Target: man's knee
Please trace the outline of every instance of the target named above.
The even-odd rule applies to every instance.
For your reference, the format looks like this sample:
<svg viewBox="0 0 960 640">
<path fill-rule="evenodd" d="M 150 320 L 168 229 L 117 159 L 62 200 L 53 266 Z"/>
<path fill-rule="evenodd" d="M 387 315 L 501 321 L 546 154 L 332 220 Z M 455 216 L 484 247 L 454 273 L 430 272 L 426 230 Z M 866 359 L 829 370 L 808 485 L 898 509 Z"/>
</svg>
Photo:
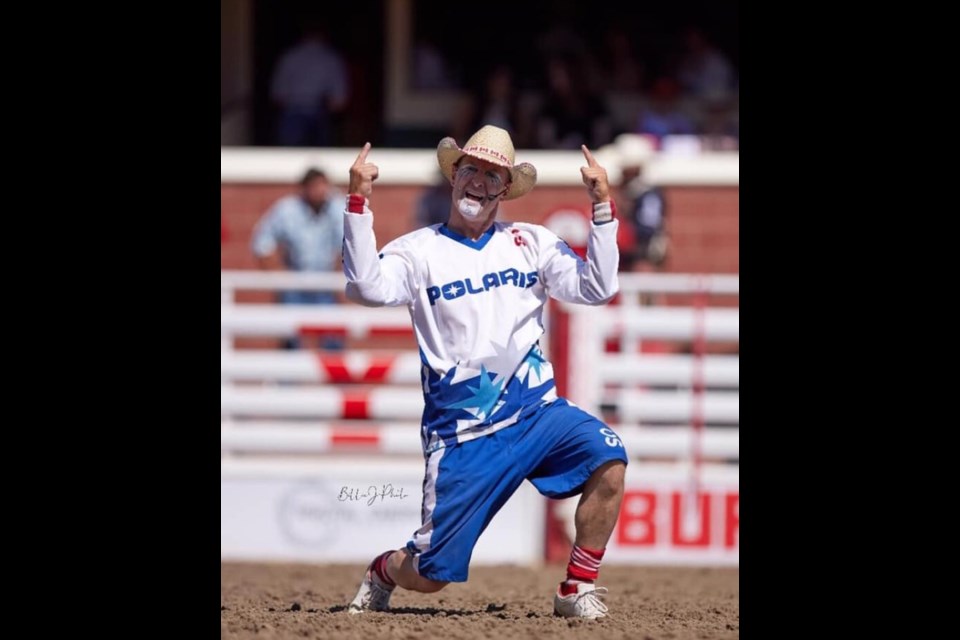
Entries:
<svg viewBox="0 0 960 640">
<path fill-rule="evenodd" d="M 604 497 L 614 497 L 623 493 L 626 464 L 619 460 L 614 460 L 606 463 L 597 468 L 591 476 L 591 482 L 594 486 L 594 490 Z"/>
</svg>

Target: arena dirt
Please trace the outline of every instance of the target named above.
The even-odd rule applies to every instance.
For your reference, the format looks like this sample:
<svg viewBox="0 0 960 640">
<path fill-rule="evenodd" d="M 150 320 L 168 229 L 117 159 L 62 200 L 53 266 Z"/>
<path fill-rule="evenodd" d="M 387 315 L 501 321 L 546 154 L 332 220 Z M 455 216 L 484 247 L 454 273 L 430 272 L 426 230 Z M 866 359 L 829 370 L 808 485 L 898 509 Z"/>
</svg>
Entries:
<svg viewBox="0 0 960 640">
<path fill-rule="evenodd" d="M 549 640 L 572 638 L 650 640 L 698 640 L 739 638 L 739 569 L 730 568 L 602 567 L 598 585 L 608 587 L 609 618 L 601 620 L 569 620 L 552 616 L 552 594 L 566 567 L 550 566 L 539 569 L 512 567 L 472 567 L 469 582 L 452 584 L 437 594 L 419 594 L 399 589 L 392 595 L 390 612 L 350 615 L 345 611 L 362 578 L 363 566 L 221 563 L 221 638 L 367 640 L 423 640 L 427 638 L 479 639 L 526 638 Z"/>
</svg>

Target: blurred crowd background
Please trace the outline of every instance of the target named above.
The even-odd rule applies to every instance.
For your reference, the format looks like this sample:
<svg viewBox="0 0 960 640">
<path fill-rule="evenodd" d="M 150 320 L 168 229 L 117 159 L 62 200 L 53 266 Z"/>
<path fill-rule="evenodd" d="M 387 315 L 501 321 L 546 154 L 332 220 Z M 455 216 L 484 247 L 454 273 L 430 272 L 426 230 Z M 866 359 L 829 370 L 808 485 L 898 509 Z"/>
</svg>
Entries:
<svg viewBox="0 0 960 640">
<path fill-rule="evenodd" d="M 383 175 L 376 186 L 374 222 L 378 247 L 420 226 L 447 221 L 452 187 L 437 169 L 435 146 L 448 135 L 462 145 L 484 123 L 508 129 L 522 161 L 531 161 L 539 170 L 539 186 L 521 199 L 503 203 L 497 219 L 544 224 L 584 255 L 593 211 L 580 177 L 581 143 L 590 146 L 607 168 L 619 220 L 617 241 L 622 273 L 618 298 L 579 317 L 551 303 L 548 340 L 560 392 L 615 427 L 631 457 L 624 510 L 607 558 L 610 563 L 739 565 L 739 18 L 737 1 L 678 0 L 614 3 L 561 0 L 456 4 L 447 0 L 352 0 L 348 2 L 221 0 L 221 559 L 364 563 L 385 540 L 403 540 L 420 514 L 419 499 L 372 508 L 337 500 L 339 487 L 390 484 L 418 491 L 424 465 L 417 432 L 422 410 L 421 361 L 406 310 L 345 306 L 342 279 L 343 210 L 350 165 L 366 140 Z M 559 505 L 528 492 L 513 498 L 484 535 L 474 559 L 483 562 L 567 561 L 577 499 Z"/>
<path fill-rule="evenodd" d="M 609 4 L 565 1 L 509 3 L 475 3 L 461 8 L 439 0 L 356 0 L 346 3 L 221 0 L 221 145 L 226 146 L 269 146 L 358 147 L 368 140 L 381 147 L 430 148 L 443 136 L 452 135 L 461 143 L 484 122 L 510 129 L 518 149 L 577 149 L 582 142 L 595 149 L 613 141 L 621 133 L 645 133 L 657 144 L 690 136 L 702 150 L 739 150 L 739 19 L 737 2 L 680 1 Z"/>
</svg>

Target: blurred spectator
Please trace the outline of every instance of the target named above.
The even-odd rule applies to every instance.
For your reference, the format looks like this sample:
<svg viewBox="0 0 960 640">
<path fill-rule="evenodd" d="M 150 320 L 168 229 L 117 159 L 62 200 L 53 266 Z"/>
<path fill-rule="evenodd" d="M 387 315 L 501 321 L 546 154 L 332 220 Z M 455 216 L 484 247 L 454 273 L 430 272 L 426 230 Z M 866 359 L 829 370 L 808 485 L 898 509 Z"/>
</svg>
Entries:
<svg viewBox="0 0 960 640">
<path fill-rule="evenodd" d="M 700 100 L 728 98 L 734 90 L 736 83 L 734 68 L 728 58 L 712 44 L 698 27 L 690 26 L 685 29 L 683 35 L 685 50 L 679 63 L 678 76 L 684 95 Z"/>
<path fill-rule="evenodd" d="M 613 132 L 612 117 L 603 98 L 575 81 L 576 76 L 572 64 L 560 59 L 553 59 L 548 64 L 548 89 L 538 116 L 537 129 L 538 147 L 549 149 L 578 149 L 585 143 L 589 148 L 596 149 L 610 142 Z"/>
<path fill-rule="evenodd" d="M 702 121 L 700 129 L 703 149 L 711 151 L 735 151 L 739 149 L 739 132 L 737 114 L 737 110 L 733 101 L 728 99 L 713 99 L 707 101 L 703 108 Z"/>
<path fill-rule="evenodd" d="M 417 200 L 414 213 L 414 227 L 418 228 L 435 224 L 445 223 L 449 219 L 452 199 L 452 183 L 438 170 L 435 175 L 434 183 L 424 190 Z"/>
<path fill-rule="evenodd" d="M 648 106 L 642 110 L 638 117 L 636 129 L 636 133 L 648 135 L 655 139 L 658 148 L 664 137 L 670 135 L 688 135 L 696 133 L 696 128 L 694 122 L 682 109 L 679 102 L 680 88 L 676 81 L 668 77 L 660 77 L 654 83 L 649 95 Z"/>
<path fill-rule="evenodd" d="M 425 34 L 419 37 L 412 51 L 413 64 L 412 75 L 412 87 L 418 90 L 434 90 L 455 89 L 459 87 L 458 75 L 452 67 L 438 45 L 431 36 Z"/>
<path fill-rule="evenodd" d="M 305 26 L 301 40 L 295 45 L 282 54 L 274 70 L 271 82 L 271 98 L 278 111 L 276 142 L 282 146 L 330 146 L 333 142 L 333 118 L 346 108 L 349 97 L 349 81 L 343 57 L 328 44 L 325 29 L 312 21 Z"/>
<path fill-rule="evenodd" d="M 474 96 L 454 125 L 454 139 L 467 138 L 471 132 L 476 131 L 486 125 L 493 125 L 507 130 L 518 147 L 527 147 L 532 145 L 530 115 L 524 112 L 521 106 L 515 82 L 514 72 L 508 64 L 502 63 L 495 66 L 484 78 L 482 86 L 477 89 Z"/>
<path fill-rule="evenodd" d="M 341 251 L 343 238 L 343 224 L 344 196 L 331 186 L 324 172 L 315 168 L 309 168 L 300 181 L 300 192 L 281 198 L 270 207 L 256 224 L 252 234 L 251 247 L 260 267 L 269 270 L 288 270 L 306 272 L 332 272 L 340 270 Z M 330 304 L 342 299 L 342 295 L 327 291 L 305 291 L 290 290 L 279 292 L 278 301 L 287 304 Z M 337 348 L 342 345 L 337 341 L 329 340 L 323 345 L 329 348 Z M 301 344 L 293 340 L 288 346 L 295 347 Z"/>
<path fill-rule="evenodd" d="M 589 55 L 589 51 L 586 40 L 578 26 L 578 15 L 576 2 L 569 0 L 555 0 L 552 4 L 551 9 L 548 13 L 548 22 L 542 30 L 534 31 L 533 40 L 539 56 L 539 62 L 545 70 L 549 65 L 550 61 L 556 59 L 564 59 L 580 63 Z"/>
<path fill-rule="evenodd" d="M 621 254 L 621 270 L 637 271 L 661 270 L 666 260 L 669 244 L 666 232 L 666 221 L 667 207 L 664 195 L 660 188 L 649 183 L 644 176 L 645 165 L 652 155 L 653 145 L 641 137 L 625 135 L 618 137 L 616 147 L 620 156 L 621 176 L 620 194 L 624 197 L 622 220 L 632 228 L 633 248 Z"/>
<path fill-rule="evenodd" d="M 641 91 L 645 69 L 634 53 L 631 40 L 624 28 L 618 25 L 613 25 L 608 30 L 603 42 L 605 53 L 603 57 L 606 64 L 602 71 L 606 78 L 606 91 L 632 93 Z"/>
</svg>

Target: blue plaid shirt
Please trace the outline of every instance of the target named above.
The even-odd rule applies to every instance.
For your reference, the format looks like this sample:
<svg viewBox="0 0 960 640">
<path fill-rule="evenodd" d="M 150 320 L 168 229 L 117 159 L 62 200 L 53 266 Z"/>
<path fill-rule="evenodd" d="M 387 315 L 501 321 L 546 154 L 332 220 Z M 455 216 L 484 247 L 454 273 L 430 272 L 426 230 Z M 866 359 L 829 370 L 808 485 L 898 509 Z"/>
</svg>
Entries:
<svg viewBox="0 0 960 640">
<path fill-rule="evenodd" d="M 315 213 L 300 195 L 287 196 L 277 201 L 264 215 L 257 224 L 253 232 L 251 246 L 254 254 L 261 257 L 271 254 L 282 245 L 287 268 L 299 271 L 339 271 L 343 236 L 344 195 L 333 191 L 319 213 Z"/>
</svg>

